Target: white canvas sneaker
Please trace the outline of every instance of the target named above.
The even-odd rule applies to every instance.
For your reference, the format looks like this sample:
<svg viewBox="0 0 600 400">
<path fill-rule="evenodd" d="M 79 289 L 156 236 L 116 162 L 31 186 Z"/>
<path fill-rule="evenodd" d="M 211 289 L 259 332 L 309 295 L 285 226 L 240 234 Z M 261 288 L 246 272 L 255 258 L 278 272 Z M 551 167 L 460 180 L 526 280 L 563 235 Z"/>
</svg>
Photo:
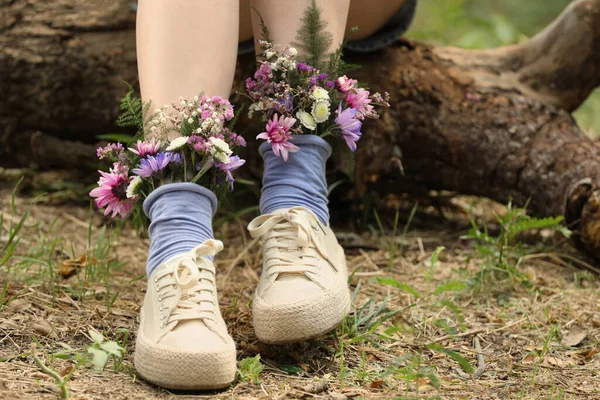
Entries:
<svg viewBox="0 0 600 400">
<path fill-rule="evenodd" d="M 205 256 L 215 256 L 223 247 L 222 241 L 208 240 L 189 252 L 172 257 L 157 268 L 149 278 L 148 287 L 140 316 L 140 326 L 138 331 L 134 361 L 136 370 L 143 379 L 162 387 L 172 389 L 214 389 L 226 387 L 234 380 L 236 371 L 236 351 L 234 342 L 228 333 L 220 312 L 215 281 L 215 269 L 212 262 Z"/>
<path fill-rule="evenodd" d="M 277 344 L 298 342 L 321 336 L 337 327 L 350 310 L 351 302 L 347 283 L 348 275 L 344 253 L 331 229 L 321 223 L 313 212 L 303 207 L 294 207 L 287 209 L 281 209 L 269 214 L 259 216 L 249 224 L 248 229 L 252 237 L 260 237 L 263 244 L 263 268 L 253 302 L 253 323 L 257 337 L 261 342 Z"/>
</svg>

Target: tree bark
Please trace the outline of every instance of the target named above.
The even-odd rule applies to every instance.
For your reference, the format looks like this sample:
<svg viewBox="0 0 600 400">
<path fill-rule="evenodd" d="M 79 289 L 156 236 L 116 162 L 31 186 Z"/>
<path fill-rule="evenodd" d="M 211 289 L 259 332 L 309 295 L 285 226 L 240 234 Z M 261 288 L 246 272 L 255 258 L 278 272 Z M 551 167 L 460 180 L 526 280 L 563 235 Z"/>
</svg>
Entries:
<svg viewBox="0 0 600 400">
<path fill-rule="evenodd" d="M 355 190 L 358 195 L 371 192 L 379 194 L 423 191 L 427 189 L 445 189 L 523 205 L 529 200 L 529 210 L 537 216 L 564 215 L 567 223 L 575 232 L 575 243 L 583 250 L 600 260 L 600 148 L 580 131 L 570 114 L 600 82 L 600 0 L 580 0 L 573 3 L 544 31 L 522 44 L 489 50 L 470 50 L 433 47 L 404 40 L 378 53 L 351 59 L 363 66 L 354 76 L 368 82 L 373 91 L 390 91 L 392 107 L 378 121 L 366 123 L 356 156 Z M 95 134 L 113 132 L 118 109 L 118 99 L 126 92 L 122 80 L 137 84 L 134 29 L 135 14 L 129 1 L 111 0 L 80 2 L 72 0 L 0 0 L 0 70 L 3 78 L 0 82 L 1 110 L 0 163 L 6 164 L 17 151 L 37 158 L 37 165 L 60 165 L 60 157 L 44 163 L 52 152 L 41 152 L 32 145 L 29 152 L 24 151 L 22 136 L 38 131 L 63 139 L 93 142 Z M 240 59 L 236 79 L 238 87 L 251 72 L 254 64 L 252 56 Z M 81 143 L 82 151 L 92 151 Z"/>
</svg>

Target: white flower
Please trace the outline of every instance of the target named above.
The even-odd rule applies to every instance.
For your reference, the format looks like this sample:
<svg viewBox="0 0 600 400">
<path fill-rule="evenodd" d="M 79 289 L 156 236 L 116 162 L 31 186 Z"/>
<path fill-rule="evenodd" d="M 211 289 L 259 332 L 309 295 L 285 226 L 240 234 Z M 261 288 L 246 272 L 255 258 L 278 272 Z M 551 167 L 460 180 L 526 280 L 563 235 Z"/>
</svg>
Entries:
<svg viewBox="0 0 600 400">
<path fill-rule="evenodd" d="M 266 58 L 268 59 L 272 58 L 275 54 L 275 52 L 271 51 L 267 51 L 265 54 Z"/>
<path fill-rule="evenodd" d="M 294 47 L 290 47 L 289 49 L 288 47 L 288 53 L 292 56 L 296 56 L 298 52 L 297 51 Z"/>
<path fill-rule="evenodd" d="M 219 162 L 226 163 L 230 161 L 229 156 L 232 152 L 229 146 L 226 142 L 221 139 L 213 137 L 209 137 L 210 146 L 209 151 L 211 155 L 215 160 Z"/>
<path fill-rule="evenodd" d="M 316 101 L 320 101 L 322 100 L 329 101 L 330 98 L 328 93 L 324 88 L 316 86 L 313 90 L 312 95 L 311 93 L 312 98 Z"/>
<path fill-rule="evenodd" d="M 186 145 L 190 137 L 186 136 L 181 136 L 183 137 L 179 137 L 172 140 L 169 145 L 166 149 L 166 151 L 174 151 L 179 149 Z"/>
<path fill-rule="evenodd" d="M 316 128 L 316 123 L 314 119 L 311 115 L 311 114 L 305 111 L 297 111 L 296 116 L 304 127 L 310 130 L 315 130 Z"/>
<path fill-rule="evenodd" d="M 328 101 L 321 100 L 323 101 L 314 102 L 311 113 L 317 123 L 321 123 L 327 121 L 330 115 L 330 105 Z"/>
<path fill-rule="evenodd" d="M 190 118 L 186 121 L 190 124 L 194 123 L 193 122 L 193 118 Z"/>
<path fill-rule="evenodd" d="M 198 102 L 199 101 L 199 97 L 196 95 L 197 96 L 193 96 L 195 97 L 193 98 L 195 102 Z"/>
<path fill-rule="evenodd" d="M 126 194 L 127 198 L 132 198 L 136 197 L 139 187 L 142 182 L 142 180 L 140 176 L 135 176 L 132 180 L 128 186 L 126 190 Z"/>
</svg>

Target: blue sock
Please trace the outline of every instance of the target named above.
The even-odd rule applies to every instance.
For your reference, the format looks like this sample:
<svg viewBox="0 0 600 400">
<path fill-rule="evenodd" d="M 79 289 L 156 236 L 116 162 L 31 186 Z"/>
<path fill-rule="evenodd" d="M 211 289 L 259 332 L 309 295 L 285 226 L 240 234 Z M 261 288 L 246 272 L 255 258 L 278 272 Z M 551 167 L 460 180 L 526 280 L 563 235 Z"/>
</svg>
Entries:
<svg viewBox="0 0 600 400">
<path fill-rule="evenodd" d="M 160 187 L 153 191 L 145 200 L 143 206 L 144 211 L 151 221 L 149 228 L 150 244 L 149 253 L 146 268 L 148 278 L 154 269 L 172 256 L 188 251 L 207 240 L 213 238 L 212 218 L 217 208 L 217 199 L 213 192 L 194 183 L 172 183 Z"/>
<path fill-rule="evenodd" d="M 264 143 L 259 147 L 259 151 L 264 160 L 263 184 L 260 205 L 261 214 L 270 213 L 278 209 L 303 206 L 313 211 L 324 224 L 328 224 L 329 220 L 327 193 L 327 184 L 325 174 L 325 164 L 331 153 L 331 146 L 323 139 L 314 135 L 294 135 L 291 142 L 301 149 L 295 153 L 290 153 L 288 161 L 284 161 L 281 157 L 274 155 L 270 143 Z"/>
</svg>

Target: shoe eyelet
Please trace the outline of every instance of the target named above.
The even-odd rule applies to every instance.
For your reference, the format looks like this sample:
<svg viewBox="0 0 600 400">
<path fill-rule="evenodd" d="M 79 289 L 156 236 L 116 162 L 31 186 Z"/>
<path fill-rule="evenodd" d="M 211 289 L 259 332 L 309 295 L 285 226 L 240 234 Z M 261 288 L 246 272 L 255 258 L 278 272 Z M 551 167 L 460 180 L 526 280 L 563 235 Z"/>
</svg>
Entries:
<svg viewBox="0 0 600 400">
<path fill-rule="evenodd" d="M 156 287 L 156 292 L 159 292 L 160 290 L 160 288 L 158 287 Z"/>
<path fill-rule="evenodd" d="M 316 226 L 315 229 L 317 232 L 320 230 L 319 226 Z"/>
<path fill-rule="evenodd" d="M 164 309 L 162 303 L 159 309 L 159 310 L 161 313 Z"/>
<path fill-rule="evenodd" d="M 154 282 L 157 283 L 158 281 L 158 277 L 155 277 Z"/>
<path fill-rule="evenodd" d="M 161 329 L 164 328 L 165 324 L 163 323 L 161 323 L 160 326 Z"/>
</svg>

